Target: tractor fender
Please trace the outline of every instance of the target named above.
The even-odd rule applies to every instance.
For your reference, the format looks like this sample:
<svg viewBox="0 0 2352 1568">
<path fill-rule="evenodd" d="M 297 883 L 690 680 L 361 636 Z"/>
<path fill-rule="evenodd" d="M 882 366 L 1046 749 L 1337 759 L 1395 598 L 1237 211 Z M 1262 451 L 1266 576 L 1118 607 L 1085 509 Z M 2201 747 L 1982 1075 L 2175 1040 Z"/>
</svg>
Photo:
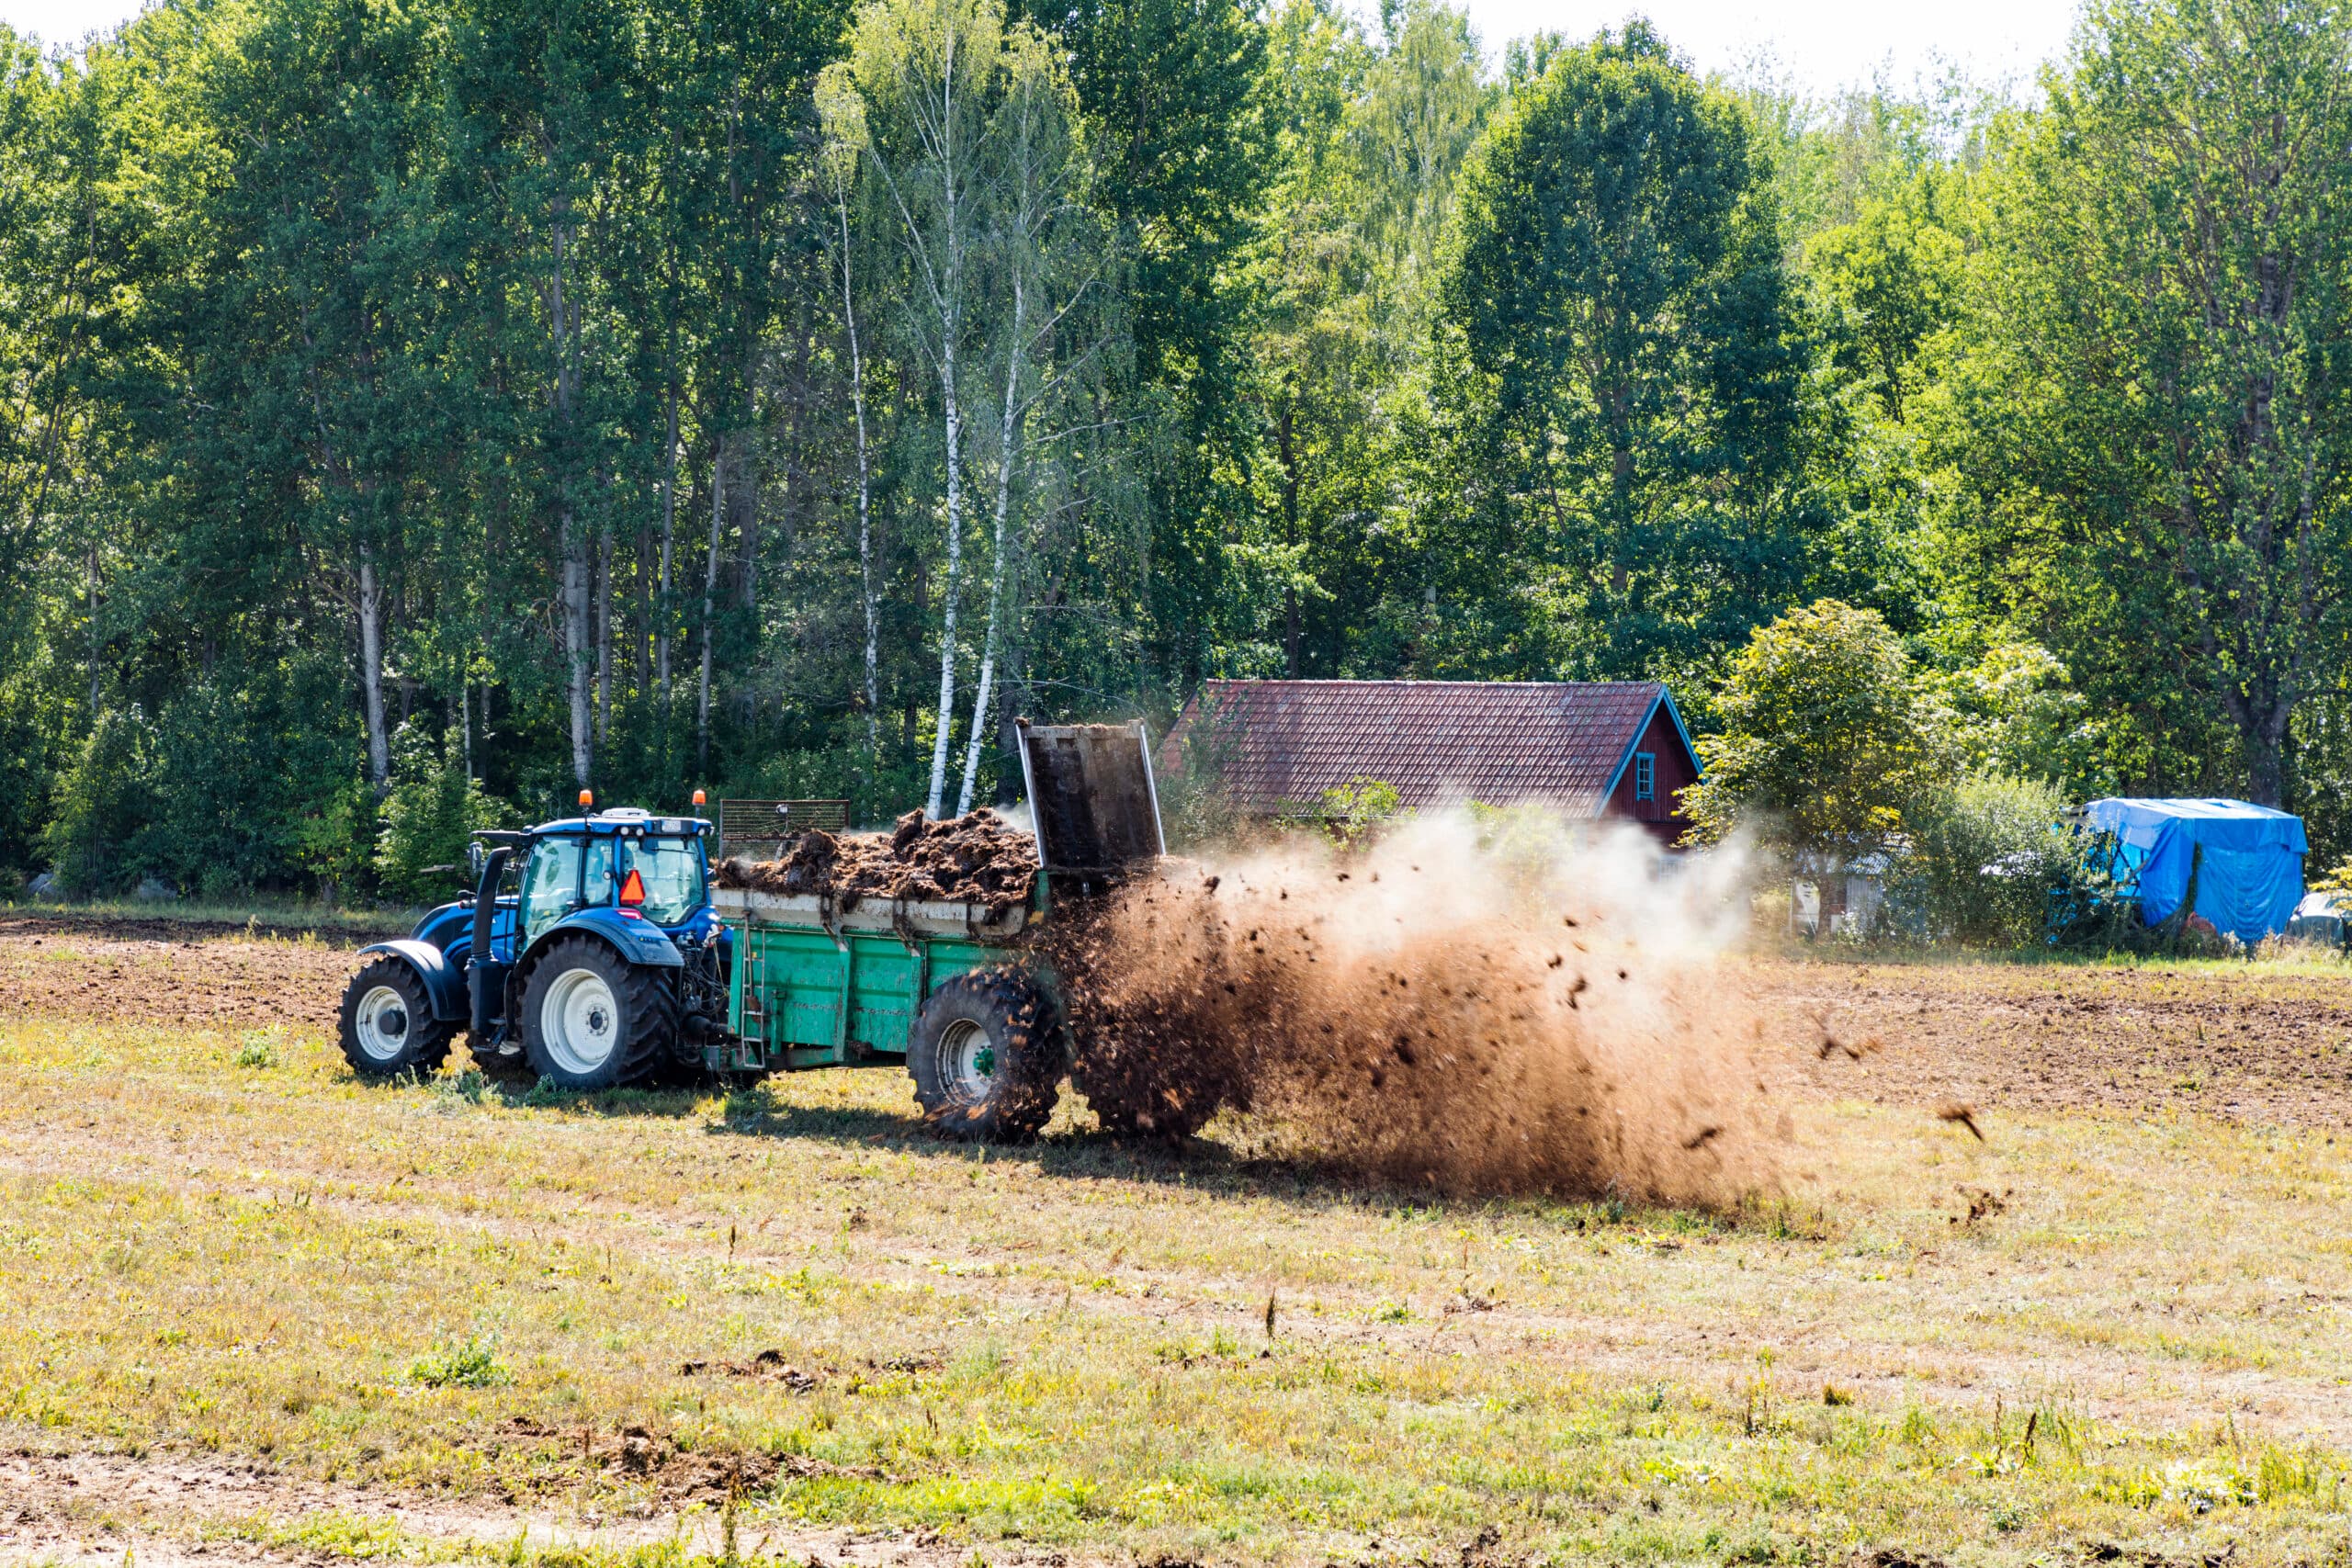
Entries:
<svg viewBox="0 0 2352 1568">
<path fill-rule="evenodd" d="M 428 992 L 436 1021 L 459 1021 L 467 1017 L 466 991 L 461 964 L 453 964 L 441 949 L 424 940 L 403 939 L 374 943 L 359 950 L 358 956 L 385 953 L 403 959 L 417 975 Z"/>
<path fill-rule="evenodd" d="M 523 976 L 551 942 L 567 936 L 587 934 L 604 941 L 628 964 L 650 967 L 680 968 L 684 963 L 674 944 L 662 929 L 644 920 L 622 915 L 616 908 L 598 907 L 573 912 L 539 935 L 514 966 L 514 975 Z"/>
</svg>

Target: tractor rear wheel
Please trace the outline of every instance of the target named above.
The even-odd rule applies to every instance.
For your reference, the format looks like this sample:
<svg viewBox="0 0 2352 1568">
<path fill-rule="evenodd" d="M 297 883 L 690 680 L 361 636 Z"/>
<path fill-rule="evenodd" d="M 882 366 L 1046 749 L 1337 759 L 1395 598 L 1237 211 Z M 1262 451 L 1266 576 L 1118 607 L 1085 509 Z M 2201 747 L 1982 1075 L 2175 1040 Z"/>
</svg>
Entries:
<svg viewBox="0 0 2352 1568">
<path fill-rule="evenodd" d="M 339 1014 L 339 1043 L 345 1058 L 361 1078 L 381 1081 L 406 1075 L 427 1077 L 438 1070 L 449 1053 L 456 1024 L 435 1020 L 429 995 L 412 965 L 398 957 L 385 956 L 364 966 L 348 984 Z"/>
<path fill-rule="evenodd" d="M 607 945 L 591 937 L 572 937 L 556 942 L 534 967 L 523 992 L 520 1019 L 526 1061 L 542 1080 L 573 1089 L 607 1089 L 641 1081 L 670 1053 L 679 1029 L 678 1007 L 663 973 L 628 964 Z"/>
<path fill-rule="evenodd" d="M 1052 1114 L 1068 1058 L 1060 1022 L 1034 986 L 1014 968 L 1000 967 L 966 974 L 945 983 L 926 1000 L 908 1040 L 907 1066 L 928 1125 L 939 1136 L 966 1142 L 1018 1143 L 1034 1137 Z"/>
</svg>

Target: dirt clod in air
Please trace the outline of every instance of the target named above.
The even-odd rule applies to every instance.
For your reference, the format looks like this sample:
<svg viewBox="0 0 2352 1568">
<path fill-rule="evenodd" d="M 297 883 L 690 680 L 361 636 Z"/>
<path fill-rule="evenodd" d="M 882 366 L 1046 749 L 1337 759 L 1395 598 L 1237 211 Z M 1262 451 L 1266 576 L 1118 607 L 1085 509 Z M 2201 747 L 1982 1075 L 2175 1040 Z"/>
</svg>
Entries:
<svg viewBox="0 0 2352 1568">
<path fill-rule="evenodd" d="M 998 911 L 1028 902 L 1038 870 L 1033 837 L 984 807 L 961 817 L 932 822 L 918 809 L 899 818 L 890 833 L 834 833 L 810 829 L 784 840 L 777 858 L 767 862 L 732 856 L 717 868 L 718 886 L 778 895 L 831 897 L 846 912 L 865 900 L 967 902 Z"/>
<path fill-rule="evenodd" d="M 1955 1189 L 1967 1206 L 1966 1214 L 1947 1217 L 1952 1225 L 1964 1229 L 1973 1228 L 1986 1220 L 2007 1212 L 2013 1190 L 2006 1189 L 1997 1193 L 1990 1190 L 1962 1185 Z"/>
<path fill-rule="evenodd" d="M 1939 1106 L 1935 1113 L 1939 1120 L 1963 1126 L 1980 1142 L 1987 1141 L 1976 1120 L 1973 1109 L 1966 1103 L 1954 1101 Z"/>
<path fill-rule="evenodd" d="M 713 1372 L 730 1377 L 776 1382 L 797 1393 L 808 1393 L 818 1388 L 820 1379 L 788 1363 L 780 1350 L 768 1348 L 743 1361 L 691 1359 L 681 1364 L 681 1376 L 697 1376 Z"/>
<path fill-rule="evenodd" d="M 1655 881 L 1648 851 L 1629 842 L 1586 843 L 1557 825 L 1521 822 L 1508 835 L 1454 818 L 1415 821 L 1368 850 L 1347 853 L 1344 884 L 1328 863 L 1337 852 L 1298 848 L 1206 871 L 1180 862 L 1128 886 L 1053 957 L 1069 984 L 1076 1085 L 1109 1126 L 1179 1137 L 1227 1111 L 1254 1151 L 1440 1190 L 1619 1194 L 1665 1201 L 1727 1202 L 1774 1181 L 1773 1127 L 1751 1058 L 1754 1011 L 1717 956 L 1697 890 Z M 1564 921 L 1613 934 L 1564 955 L 1556 942 Z"/>
</svg>

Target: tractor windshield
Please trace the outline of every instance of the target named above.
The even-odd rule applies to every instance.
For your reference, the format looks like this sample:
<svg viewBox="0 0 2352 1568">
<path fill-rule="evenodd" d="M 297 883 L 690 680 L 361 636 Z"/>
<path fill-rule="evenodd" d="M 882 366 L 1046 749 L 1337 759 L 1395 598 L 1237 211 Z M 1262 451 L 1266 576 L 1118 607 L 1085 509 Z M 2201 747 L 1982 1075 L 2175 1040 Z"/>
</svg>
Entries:
<svg viewBox="0 0 2352 1568">
<path fill-rule="evenodd" d="M 649 921 L 666 926 L 681 923 L 705 902 L 702 857 L 698 840 L 685 837 L 650 837 L 639 840 L 600 839 L 590 843 L 584 883 L 585 900 L 590 907 L 612 903 L 630 870 L 639 871 L 645 896 L 639 910 Z"/>
<path fill-rule="evenodd" d="M 523 930 L 526 940 L 534 939 L 548 927 L 579 908 L 582 840 L 576 837 L 542 837 L 533 844 L 523 874 L 520 902 Z"/>
</svg>

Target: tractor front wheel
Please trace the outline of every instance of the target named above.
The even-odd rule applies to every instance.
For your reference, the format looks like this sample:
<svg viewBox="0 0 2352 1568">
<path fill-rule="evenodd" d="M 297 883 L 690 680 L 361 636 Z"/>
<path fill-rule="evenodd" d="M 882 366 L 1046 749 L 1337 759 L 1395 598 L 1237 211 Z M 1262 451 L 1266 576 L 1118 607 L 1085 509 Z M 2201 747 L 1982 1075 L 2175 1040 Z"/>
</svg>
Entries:
<svg viewBox="0 0 2352 1568">
<path fill-rule="evenodd" d="M 347 986 L 339 1016 L 339 1043 L 347 1061 L 361 1078 L 380 1081 L 406 1075 L 427 1077 L 438 1070 L 447 1056 L 455 1030 L 454 1023 L 436 1021 L 424 982 L 405 961 L 387 955 L 364 966 Z"/>
<path fill-rule="evenodd" d="M 592 937 L 572 937 L 556 942 L 533 968 L 522 996 L 521 1022 L 526 1062 L 541 1079 L 569 1089 L 602 1089 L 640 1082 L 669 1053 L 679 1028 L 677 1004 L 662 974 L 626 963 L 610 947 Z"/>
<path fill-rule="evenodd" d="M 939 1136 L 967 1142 L 1016 1143 L 1033 1138 L 1052 1115 L 1068 1057 L 1060 1024 L 1035 988 L 1016 969 L 998 968 L 967 974 L 946 982 L 926 1000 L 908 1041 L 907 1066 L 927 1123 Z"/>
</svg>

